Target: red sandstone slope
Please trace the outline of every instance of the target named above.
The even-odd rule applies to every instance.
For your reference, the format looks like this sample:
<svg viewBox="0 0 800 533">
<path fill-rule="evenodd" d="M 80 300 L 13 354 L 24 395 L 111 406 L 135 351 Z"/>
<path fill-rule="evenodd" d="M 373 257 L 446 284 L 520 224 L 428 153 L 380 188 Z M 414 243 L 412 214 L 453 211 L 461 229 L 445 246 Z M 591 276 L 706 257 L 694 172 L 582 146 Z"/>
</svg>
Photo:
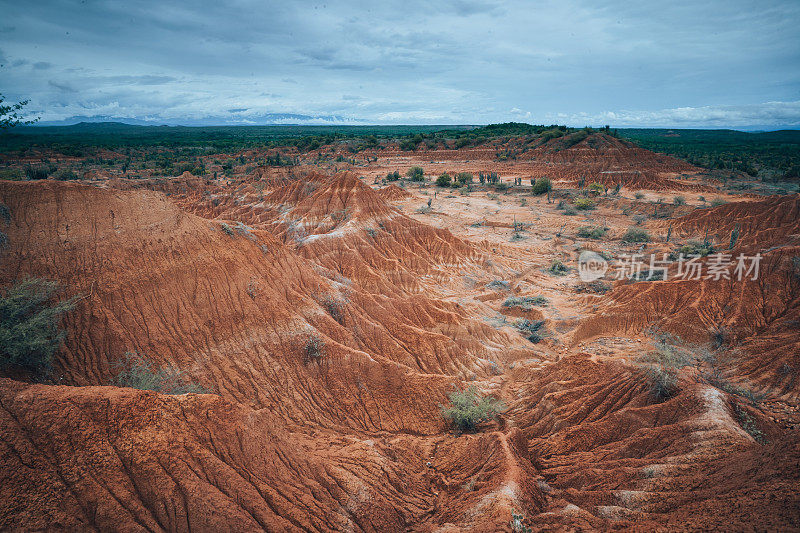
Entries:
<svg viewBox="0 0 800 533">
<path fill-rule="evenodd" d="M 404 216 L 354 177 L 309 175 L 218 186 L 193 177 L 113 185 L 128 189 L 143 186 L 164 191 L 102 189 L 65 183 L 0 183 L 0 201 L 10 207 L 9 247 L 0 258 L 0 285 L 29 272 L 56 278 L 87 297 L 67 320 L 69 335 L 56 367 L 66 384 L 103 385 L 113 375 L 108 362 L 130 348 L 184 369 L 218 394 L 173 397 L 108 387 L 61 387 L 0 381 L 0 477 L 10 496 L 1 500 L 0 525 L 29 529 L 60 523 L 66 529 L 266 530 L 355 531 L 508 531 L 511 511 L 523 511 L 535 529 L 594 529 L 743 527 L 755 523 L 777 528 L 792 528 L 800 503 L 794 487 L 800 450 L 793 435 L 778 431 L 766 416 L 735 397 L 693 379 L 688 370 L 682 372 L 679 394 L 660 404 L 649 393 L 647 375 L 623 353 L 606 358 L 562 351 L 550 360 L 532 351 L 506 382 L 497 378 L 489 360 L 521 342 L 467 314 L 457 302 L 437 297 L 437 279 L 482 259 L 468 242 Z M 638 331 L 653 317 L 676 329 L 682 324 L 699 335 L 716 310 L 682 300 L 686 286 L 640 282 L 621 287 L 579 328 L 576 339 L 618 331 Z M 486 424 L 480 433 L 455 437 L 446 432 L 437 410 L 445 391 L 463 378 L 502 395 L 510 408 L 497 423 Z M 728 318 L 741 327 L 755 328 L 754 340 L 766 339 L 762 324 L 791 343 L 797 336 L 776 326 L 794 321 L 794 304 L 781 314 L 783 291 L 769 295 L 754 312 L 734 311 Z M 321 364 L 303 362 L 303 343 L 312 334 L 326 342 L 326 356 Z M 736 409 L 745 409 L 772 444 L 761 448 L 735 418 Z M 758 296 L 757 285 L 731 289 L 710 302 L 724 310 L 726 301 Z M 783 251 L 770 253 L 766 281 L 781 282 Z M 305 226 L 307 233 L 288 240 L 287 219 Z M 710 291 L 702 282 L 688 290 Z"/>
</svg>

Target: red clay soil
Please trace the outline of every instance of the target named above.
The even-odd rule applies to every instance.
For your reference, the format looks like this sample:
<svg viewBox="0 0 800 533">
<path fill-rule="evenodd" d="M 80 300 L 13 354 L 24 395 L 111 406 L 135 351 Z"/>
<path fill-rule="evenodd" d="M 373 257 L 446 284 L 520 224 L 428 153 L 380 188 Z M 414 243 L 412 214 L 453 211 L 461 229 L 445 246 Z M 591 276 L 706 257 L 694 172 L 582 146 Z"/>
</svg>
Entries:
<svg viewBox="0 0 800 533">
<path fill-rule="evenodd" d="M 431 197 L 426 187 L 375 191 L 352 171 L 328 175 L 303 167 L 254 171 L 253 175 L 217 180 L 185 174 L 175 178 L 84 183 L 0 181 L 0 200 L 12 217 L 0 225 L 9 242 L 0 255 L 0 287 L 31 274 L 61 281 L 67 295 L 82 295 L 77 308 L 65 316 L 66 339 L 45 385 L 0 378 L 0 530 L 330 531 L 512 532 L 512 512 L 534 530 L 800 530 L 798 399 L 800 277 L 794 273 L 796 196 L 700 211 L 672 222 L 680 236 L 717 229 L 718 240 L 732 229 L 720 212 L 736 217 L 742 231 L 736 251 L 765 247 L 761 279 L 750 282 L 683 281 L 619 283 L 607 295 L 577 294 L 574 269 L 562 277 L 547 273 L 552 258 L 569 262 L 577 249 L 562 233 L 564 216 L 541 198 L 532 210 L 514 197 L 437 195 L 434 213 L 410 212 Z M 734 361 L 723 362 L 724 379 L 767 395 L 762 403 L 702 378 L 703 365 L 678 367 L 676 388 L 668 398 L 655 397 L 649 367 L 640 361 L 651 340 L 645 330 L 655 326 L 699 345 L 715 325 L 725 326 Z M 580 144 L 555 152 L 532 146 L 532 158 L 519 163 L 521 174 L 540 164 L 552 176 L 572 181 L 570 156 L 586 169 L 646 168 L 653 172 L 644 185 L 681 190 L 684 184 L 665 175 L 693 170 L 602 135 L 590 152 Z M 112 386 L 117 361 L 132 351 L 181 370 L 210 394 L 169 395 Z M 470 385 L 503 401 L 506 409 L 497 420 L 482 423 L 475 433 L 457 434 L 439 414 L 447 392 Z M 510 227 L 471 225 L 479 217 L 500 213 L 503 208 L 528 225 L 521 240 L 509 240 Z M 502 307 L 509 296 L 546 295 L 547 304 L 528 311 Z M 528 340 L 524 320 L 544 320 L 541 343 Z M 628 223 L 600 205 L 616 233 Z M 309 358 L 310 340 L 322 341 L 322 355 Z"/>
</svg>

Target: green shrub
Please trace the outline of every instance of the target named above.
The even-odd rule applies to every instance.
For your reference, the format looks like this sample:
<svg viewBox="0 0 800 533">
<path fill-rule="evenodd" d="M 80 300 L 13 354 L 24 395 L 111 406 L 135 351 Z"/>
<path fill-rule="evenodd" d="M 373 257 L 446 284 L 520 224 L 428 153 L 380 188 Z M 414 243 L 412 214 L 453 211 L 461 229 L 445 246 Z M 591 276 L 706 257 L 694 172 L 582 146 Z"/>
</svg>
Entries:
<svg viewBox="0 0 800 533">
<path fill-rule="evenodd" d="M 529 341 L 535 344 L 541 341 L 544 337 L 544 330 L 545 320 L 532 320 L 524 319 L 517 321 L 514 325 L 514 327 L 524 334 Z"/>
<path fill-rule="evenodd" d="M 509 186 L 507 183 L 503 182 L 498 182 L 493 185 L 493 189 L 496 191 L 501 192 L 508 190 Z"/>
<path fill-rule="evenodd" d="M 717 197 L 717 198 L 712 199 L 710 203 L 711 207 L 715 207 L 723 205 L 727 203 L 727 201 L 721 198 Z"/>
<path fill-rule="evenodd" d="M 400 175 L 399 171 L 395 170 L 394 172 L 387 173 L 386 180 L 389 181 L 396 181 L 400 179 Z"/>
<path fill-rule="evenodd" d="M 604 236 L 608 230 L 608 228 L 600 226 L 586 226 L 580 227 L 577 231 L 577 236 L 583 238 L 587 238 L 598 239 Z"/>
<path fill-rule="evenodd" d="M 623 236 L 621 240 L 627 243 L 642 243 L 650 241 L 650 237 L 648 233 L 644 230 L 637 228 L 629 228 Z"/>
<path fill-rule="evenodd" d="M 544 296 L 522 297 L 513 296 L 506 299 L 502 305 L 509 308 L 520 308 L 524 310 L 531 310 L 533 306 L 537 306 L 544 307 L 548 305 L 548 301 Z"/>
<path fill-rule="evenodd" d="M 553 260 L 547 271 L 554 275 L 560 275 L 558 276 L 564 275 L 569 272 L 569 268 L 560 260 Z"/>
<path fill-rule="evenodd" d="M 537 195 L 544 194 L 552 190 L 552 185 L 550 179 L 546 177 L 543 177 L 536 179 L 532 186 L 532 194 Z"/>
<path fill-rule="evenodd" d="M 56 172 L 53 176 L 54 179 L 61 181 L 67 181 L 78 180 L 79 176 L 71 170 L 67 169 L 63 169 Z"/>
<path fill-rule="evenodd" d="M 61 315 L 75 308 L 76 297 L 55 303 L 51 303 L 59 287 L 56 282 L 35 278 L 26 278 L 7 289 L 0 299 L 0 367 L 24 371 L 35 379 L 44 378 L 50 371 L 54 354 L 64 336 L 59 324 Z"/>
<path fill-rule="evenodd" d="M 686 204 L 686 199 L 682 196 L 675 196 L 673 200 L 674 205 L 678 206 L 682 206 Z"/>
<path fill-rule="evenodd" d="M 424 171 L 422 167 L 417 166 L 413 166 L 407 171 L 407 175 L 411 181 L 415 182 L 419 182 L 424 181 Z"/>
<path fill-rule="evenodd" d="M 588 190 L 590 193 L 598 195 L 602 194 L 605 190 L 605 189 L 603 185 L 599 183 L 594 182 L 589 185 Z"/>
<path fill-rule="evenodd" d="M 140 354 L 133 352 L 127 352 L 122 360 L 118 361 L 112 365 L 118 372 L 112 383 L 117 386 L 159 392 L 165 394 L 182 394 L 191 393 L 204 394 L 210 392 L 198 384 L 192 382 L 186 378 L 185 372 L 169 367 L 155 368 L 151 362 Z"/>
<path fill-rule="evenodd" d="M 574 207 L 579 210 L 593 210 L 596 206 L 595 202 L 590 198 L 583 197 L 577 198 L 574 202 Z"/>
<path fill-rule="evenodd" d="M 219 224 L 223 232 L 229 236 L 233 236 L 234 235 L 234 231 L 228 224 L 223 222 L 223 223 Z"/>
<path fill-rule="evenodd" d="M 684 254 L 684 256 L 697 255 L 704 257 L 714 253 L 714 248 L 711 242 L 701 242 L 697 240 L 690 240 L 678 249 L 677 254 Z"/>
<path fill-rule="evenodd" d="M 465 172 L 461 172 L 456 175 L 456 180 L 459 184 L 463 185 L 470 184 L 473 182 L 473 176 L 471 173 Z"/>
<path fill-rule="evenodd" d="M 451 183 L 452 179 L 450 175 L 446 173 L 444 173 L 439 176 L 438 176 L 436 181 L 436 185 L 442 187 L 449 187 Z"/>
<path fill-rule="evenodd" d="M 492 397 L 481 395 L 473 384 L 463 391 L 455 391 L 448 393 L 449 405 L 440 405 L 441 413 L 444 418 L 449 420 L 451 424 L 461 431 L 473 431 L 479 423 L 494 419 L 504 408 L 503 403 Z"/>
</svg>

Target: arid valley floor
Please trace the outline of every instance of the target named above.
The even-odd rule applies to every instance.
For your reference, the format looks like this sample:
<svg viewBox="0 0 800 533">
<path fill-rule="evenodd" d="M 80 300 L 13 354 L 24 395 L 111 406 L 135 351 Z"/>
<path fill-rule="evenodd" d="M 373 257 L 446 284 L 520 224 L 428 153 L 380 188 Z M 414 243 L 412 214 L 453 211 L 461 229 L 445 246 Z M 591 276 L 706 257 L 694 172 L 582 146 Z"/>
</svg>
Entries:
<svg viewBox="0 0 800 533">
<path fill-rule="evenodd" d="M 196 531 L 540 531 L 632 530 L 649 531 L 797 531 L 800 522 L 800 194 L 766 190 L 743 173 L 717 173 L 641 148 L 601 130 L 577 139 L 510 137 L 458 148 L 439 143 L 402 151 L 394 139 L 353 153 L 343 141 L 304 151 L 284 149 L 293 166 L 257 164 L 277 151 L 265 148 L 202 156 L 205 174 L 163 175 L 154 170 L 134 176 L 106 165 L 84 166 L 74 180 L 0 180 L 0 200 L 8 216 L 0 224 L 7 241 L 0 253 L 0 287 L 30 275 L 57 281 L 78 304 L 62 318 L 66 334 L 48 379 L 36 384 L 22 373 L 0 377 L 0 530 Z M 758 276 L 682 279 L 673 260 L 666 279 L 614 279 L 620 259 L 633 254 L 663 258 L 696 253 L 707 272 L 716 254 L 760 256 Z M 140 354 L 156 366 L 177 369 L 208 393 L 171 394 L 114 386 L 117 364 L 126 353 Z M 450 392 L 470 386 L 503 402 L 504 411 L 472 431 L 458 432 L 440 414 Z M 606 278 L 588 283 L 579 278 L 578 257 L 588 250 L 610 261 Z M 81 156 L 3 154 L 3 165 L 21 168 L 42 159 L 77 167 Z M 435 180 L 444 173 L 468 182 L 462 187 L 439 187 Z M 533 195 L 531 181 L 548 176 L 551 192 Z M 418 165 L 425 180 L 412 182 L 405 174 Z M 100 159 L 124 160 L 125 154 L 105 149 Z M 482 184 L 478 176 L 498 174 L 499 184 Z"/>
</svg>

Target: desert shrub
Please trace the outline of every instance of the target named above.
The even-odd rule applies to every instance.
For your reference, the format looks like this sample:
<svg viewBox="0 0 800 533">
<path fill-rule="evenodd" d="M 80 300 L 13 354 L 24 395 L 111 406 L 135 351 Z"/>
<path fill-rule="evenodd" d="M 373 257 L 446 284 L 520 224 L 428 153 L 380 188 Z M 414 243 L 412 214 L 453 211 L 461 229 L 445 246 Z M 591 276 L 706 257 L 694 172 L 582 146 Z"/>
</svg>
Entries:
<svg viewBox="0 0 800 533">
<path fill-rule="evenodd" d="M 675 196 L 673 200 L 673 204 L 677 206 L 682 206 L 686 204 L 686 199 L 682 196 Z"/>
<path fill-rule="evenodd" d="M 396 171 L 387 173 L 386 178 L 387 181 L 396 181 L 400 179 L 400 175 L 399 171 L 395 170 Z"/>
<path fill-rule="evenodd" d="M 583 197 L 581 198 L 577 198 L 574 202 L 574 207 L 579 210 L 590 210 L 595 209 L 596 205 L 594 201 L 590 198 Z"/>
<path fill-rule="evenodd" d="M 473 176 L 471 173 L 465 172 L 461 172 L 456 175 L 456 180 L 459 184 L 463 185 L 470 184 L 473 182 Z"/>
<path fill-rule="evenodd" d="M 496 191 L 501 192 L 508 190 L 509 186 L 507 183 L 503 182 L 498 182 L 493 185 L 493 189 Z"/>
<path fill-rule="evenodd" d="M 712 199 L 710 203 L 711 207 L 715 207 L 723 205 L 727 203 L 727 201 L 721 198 L 717 197 L 717 198 Z"/>
<path fill-rule="evenodd" d="M 642 243 L 650 241 L 650 237 L 648 233 L 644 230 L 637 228 L 629 228 L 623 236 L 621 240 L 626 243 Z"/>
<path fill-rule="evenodd" d="M 558 276 L 564 275 L 569 272 L 569 268 L 560 260 L 553 260 L 551 264 L 548 268 L 548 272 L 554 275 L 560 275 Z"/>
<path fill-rule="evenodd" d="M 24 371 L 35 379 L 45 378 L 51 369 L 53 356 L 64 335 L 59 323 L 61 315 L 75 308 L 76 297 L 54 303 L 52 301 L 59 288 L 56 282 L 35 278 L 27 278 L 16 283 L 6 290 L 0 298 L 0 367 Z"/>
<path fill-rule="evenodd" d="M 441 415 L 460 431 L 473 431 L 479 423 L 494 419 L 504 408 L 503 403 L 493 397 L 481 395 L 474 385 L 463 391 L 455 391 L 448 393 L 449 405 L 440 405 Z"/>
<path fill-rule="evenodd" d="M 643 199 L 645 195 L 642 192 L 638 191 L 633 196 L 637 199 Z"/>
<path fill-rule="evenodd" d="M 590 282 L 580 284 L 575 287 L 575 292 L 579 293 L 583 293 L 604 294 L 608 292 L 614 288 L 609 284 L 598 280 Z"/>
<path fill-rule="evenodd" d="M 714 253 L 714 248 L 712 243 L 708 241 L 702 242 L 695 240 L 690 240 L 676 251 L 679 254 L 683 254 L 684 256 L 697 255 L 704 257 Z"/>
<path fill-rule="evenodd" d="M 338 298 L 331 294 L 327 294 L 320 299 L 319 303 L 327 312 L 331 317 L 339 323 L 342 324 L 344 320 L 344 309 L 348 302 L 348 300 L 343 298 Z"/>
<path fill-rule="evenodd" d="M 532 194 L 539 195 L 544 194 L 552 190 L 552 184 L 550 179 L 546 177 L 543 177 L 536 179 L 532 186 Z"/>
<path fill-rule="evenodd" d="M 505 290 L 509 290 L 509 283 L 503 280 L 493 280 L 485 286 L 490 289 Z"/>
<path fill-rule="evenodd" d="M 764 435 L 746 409 L 742 407 L 737 403 L 734 410 L 739 423 L 742 428 L 743 429 L 754 438 L 754 440 L 760 444 L 765 444 L 766 440 Z"/>
<path fill-rule="evenodd" d="M 234 235 L 234 231 L 228 224 L 223 222 L 220 225 L 222 231 L 229 236 L 233 236 Z"/>
<path fill-rule="evenodd" d="M 608 230 L 608 228 L 600 226 L 586 226 L 580 227 L 577 231 L 577 236 L 583 238 L 587 238 L 598 239 L 604 236 Z"/>
<path fill-rule="evenodd" d="M 67 181 L 78 180 L 79 176 L 76 173 L 69 169 L 61 169 L 54 174 L 53 177 L 56 180 L 63 181 Z"/>
<path fill-rule="evenodd" d="M 604 186 L 603 185 L 599 183 L 594 182 L 589 185 L 588 190 L 589 192 L 593 194 L 598 195 L 602 194 L 605 190 Z"/>
<path fill-rule="evenodd" d="M 17 168 L 10 167 L 12 168 L 6 168 L 0 169 L 0 179 L 7 180 L 14 180 L 14 181 L 23 179 L 24 174 Z"/>
<path fill-rule="evenodd" d="M 322 362 L 325 356 L 325 344 L 324 340 L 315 335 L 311 335 L 306 341 L 304 348 L 304 364 L 318 363 L 317 364 Z"/>
<path fill-rule="evenodd" d="M 509 308 L 520 308 L 524 310 L 530 310 L 534 306 L 544 307 L 548 305 L 548 301 L 544 296 L 522 297 L 513 296 L 506 299 L 502 305 Z"/>
<path fill-rule="evenodd" d="M 545 320 L 533 320 L 523 319 L 516 322 L 513 326 L 517 329 L 531 342 L 535 344 L 541 341 L 544 337 L 544 330 Z"/>
<path fill-rule="evenodd" d="M 39 166 L 35 166 L 27 165 L 24 169 L 25 175 L 28 180 L 35 180 L 46 179 L 51 173 L 55 171 L 55 168 Z"/>
<path fill-rule="evenodd" d="M 632 218 L 634 219 L 633 220 L 636 225 L 640 225 L 648 219 L 647 215 L 643 214 L 635 214 Z"/>
<path fill-rule="evenodd" d="M 578 214 L 577 210 L 573 208 L 574 207 L 568 205 L 564 208 L 563 213 L 566 216 L 574 216 Z"/>
<path fill-rule="evenodd" d="M 436 180 L 436 185 L 442 187 L 448 187 L 451 185 L 452 179 L 450 175 L 446 173 L 442 173 L 444 174 L 439 175 Z"/>
<path fill-rule="evenodd" d="M 648 368 L 646 372 L 651 394 L 655 400 L 660 402 L 669 399 L 677 393 L 678 389 L 678 377 L 676 369 L 657 365 Z"/>
<path fill-rule="evenodd" d="M 133 352 L 127 352 L 121 360 L 111 364 L 118 371 L 112 382 L 115 386 L 132 388 L 140 390 L 147 390 L 159 392 L 165 394 L 182 394 L 191 393 L 204 394 L 209 392 L 206 388 L 189 380 L 184 371 L 178 370 L 171 367 L 156 368 L 152 362 L 140 354 Z"/>
<path fill-rule="evenodd" d="M 415 182 L 419 182 L 424 181 L 424 171 L 422 167 L 417 166 L 413 166 L 407 171 L 407 175 L 411 181 Z"/>
</svg>

